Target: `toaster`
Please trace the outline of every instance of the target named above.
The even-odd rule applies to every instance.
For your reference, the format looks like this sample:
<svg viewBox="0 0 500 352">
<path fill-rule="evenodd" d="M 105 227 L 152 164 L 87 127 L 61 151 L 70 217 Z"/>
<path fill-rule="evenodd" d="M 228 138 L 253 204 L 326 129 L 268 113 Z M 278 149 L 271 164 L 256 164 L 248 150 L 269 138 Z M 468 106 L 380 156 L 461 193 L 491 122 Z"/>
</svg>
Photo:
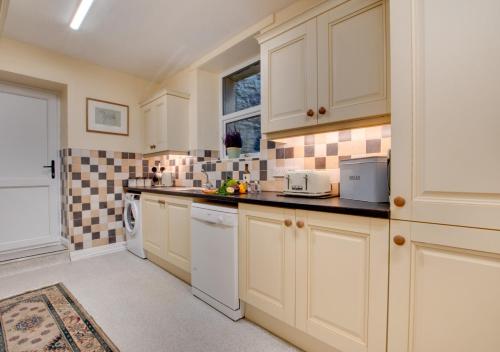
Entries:
<svg viewBox="0 0 500 352">
<path fill-rule="evenodd" d="M 288 171 L 285 176 L 284 189 L 284 195 L 291 195 L 313 197 L 323 196 L 332 194 L 332 189 L 329 172 L 316 170 L 297 170 L 293 171 Z"/>
<path fill-rule="evenodd" d="M 161 176 L 161 185 L 163 186 L 170 187 L 174 186 L 174 173 L 172 172 L 163 172 Z"/>
</svg>

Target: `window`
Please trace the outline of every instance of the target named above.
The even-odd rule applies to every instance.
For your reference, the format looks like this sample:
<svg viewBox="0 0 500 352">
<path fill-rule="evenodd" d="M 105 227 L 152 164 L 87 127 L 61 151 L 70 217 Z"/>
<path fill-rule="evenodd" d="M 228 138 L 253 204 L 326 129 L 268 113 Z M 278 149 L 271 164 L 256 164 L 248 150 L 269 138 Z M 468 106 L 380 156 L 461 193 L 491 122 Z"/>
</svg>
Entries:
<svg viewBox="0 0 500 352">
<path fill-rule="evenodd" d="M 261 125 L 260 113 L 261 95 L 260 61 L 254 61 L 232 70 L 229 74 L 222 75 L 222 105 L 221 130 L 223 139 L 228 132 L 238 131 L 242 138 L 242 148 L 241 152 L 242 156 L 251 156 L 260 153 Z M 224 145 L 221 146 L 221 155 L 226 156 L 226 151 Z"/>
</svg>

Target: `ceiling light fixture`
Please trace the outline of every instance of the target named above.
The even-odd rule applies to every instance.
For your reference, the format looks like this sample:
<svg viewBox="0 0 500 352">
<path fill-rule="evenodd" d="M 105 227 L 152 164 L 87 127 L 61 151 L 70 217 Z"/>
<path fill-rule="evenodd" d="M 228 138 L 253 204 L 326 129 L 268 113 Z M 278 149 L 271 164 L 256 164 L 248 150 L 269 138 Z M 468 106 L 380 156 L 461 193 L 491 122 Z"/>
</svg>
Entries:
<svg viewBox="0 0 500 352">
<path fill-rule="evenodd" d="M 81 0 L 81 1 L 75 14 L 70 24 L 70 27 L 74 30 L 78 30 L 86 15 L 92 4 L 94 0 Z"/>
</svg>

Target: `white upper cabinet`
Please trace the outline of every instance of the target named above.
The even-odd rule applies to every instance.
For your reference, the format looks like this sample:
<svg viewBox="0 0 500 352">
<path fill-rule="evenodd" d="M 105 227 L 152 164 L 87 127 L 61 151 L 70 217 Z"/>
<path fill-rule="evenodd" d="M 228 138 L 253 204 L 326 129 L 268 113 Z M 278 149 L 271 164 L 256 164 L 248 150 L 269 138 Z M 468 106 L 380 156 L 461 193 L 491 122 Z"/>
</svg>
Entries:
<svg viewBox="0 0 500 352">
<path fill-rule="evenodd" d="M 262 98 L 262 120 L 264 133 L 274 132 L 321 124 L 385 115 L 389 113 L 387 56 L 388 48 L 385 1 L 352 0 L 326 11 L 312 14 L 306 14 L 301 17 L 302 22 L 288 24 L 288 29 L 279 33 L 277 28 L 261 37 Z M 322 5 L 332 7 L 339 4 L 333 0 Z"/>
<path fill-rule="evenodd" d="M 391 2 L 392 131 L 392 217 L 397 219 L 495 229 L 500 229 L 500 142 L 499 89 L 500 75 L 500 24 L 498 17 L 500 10 L 500 2 L 493 0 L 482 1 L 480 6 L 475 2 L 459 2 L 448 0 L 402 0 Z"/>
<path fill-rule="evenodd" d="M 264 43 L 261 48 L 262 98 L 262 110 L 265 117 L 262 120 L 264 132 L 276 131 L 317 124 L 316 116 L 307 116 L 307 110 L 315 108 L 317 101 L 316 22 L 315 18 L 278 36 Z"/>
<path fill-rule="evenodd" d="M 378 2 L 374 4 L 372 0 L 352 0 L 318 17 L 318 123 L 326 123 L 377 115 L 389 114 L 387 74 L 387 56 L 386 11 L 384 2 Z"/>
<path fill-rule="evenodd" d="M 145 133 L 144 138 L 144 146 L 143 150 L 144 154 L 160 152 L 169 150 L 174 151 L 187 151 L 189 148 L 189 134 L 188 130 L 189 108 L 189 96 L 185 94 L 171 91 L 163 91 L 147 101 L 142 105 L 144 129 Z"/>
</svg>

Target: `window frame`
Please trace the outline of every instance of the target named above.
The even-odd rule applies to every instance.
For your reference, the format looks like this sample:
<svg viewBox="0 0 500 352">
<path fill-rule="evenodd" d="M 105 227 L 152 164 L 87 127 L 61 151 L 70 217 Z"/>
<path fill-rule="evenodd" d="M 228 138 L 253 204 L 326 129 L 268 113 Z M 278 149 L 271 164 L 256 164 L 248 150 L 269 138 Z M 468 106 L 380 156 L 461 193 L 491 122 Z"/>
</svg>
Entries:
<svg viewBox="0 0 500 352">
<path fill-rule="evenodd" d="M 221 160 L 237 160 L 235 159 L 231 159 L 227 157 L 224 142 L 225 131 L 227 123 L 233 122 L 258 115 L 261 117 L 261 105 L 254 106 L 243 110 L 224 115 L 224 106 L 223 79 L 227 76 L 255 63 L 259 61 L 261 56 L 257 55 L 245 61 L 226 70 L 219 75 L 219 92 L 220 96 L 219 101 L 219 125 L 220 137 L 219 146 Z M 239 158 L 248 158 L 260 156 L 260 151 L 256 153 L 250 153 L 242 154 Z M 262 119 L 261 121 L 261 129 L 262 127 Z M 262 132 L 261 137 L 262 139 Z"/>
</svg>

